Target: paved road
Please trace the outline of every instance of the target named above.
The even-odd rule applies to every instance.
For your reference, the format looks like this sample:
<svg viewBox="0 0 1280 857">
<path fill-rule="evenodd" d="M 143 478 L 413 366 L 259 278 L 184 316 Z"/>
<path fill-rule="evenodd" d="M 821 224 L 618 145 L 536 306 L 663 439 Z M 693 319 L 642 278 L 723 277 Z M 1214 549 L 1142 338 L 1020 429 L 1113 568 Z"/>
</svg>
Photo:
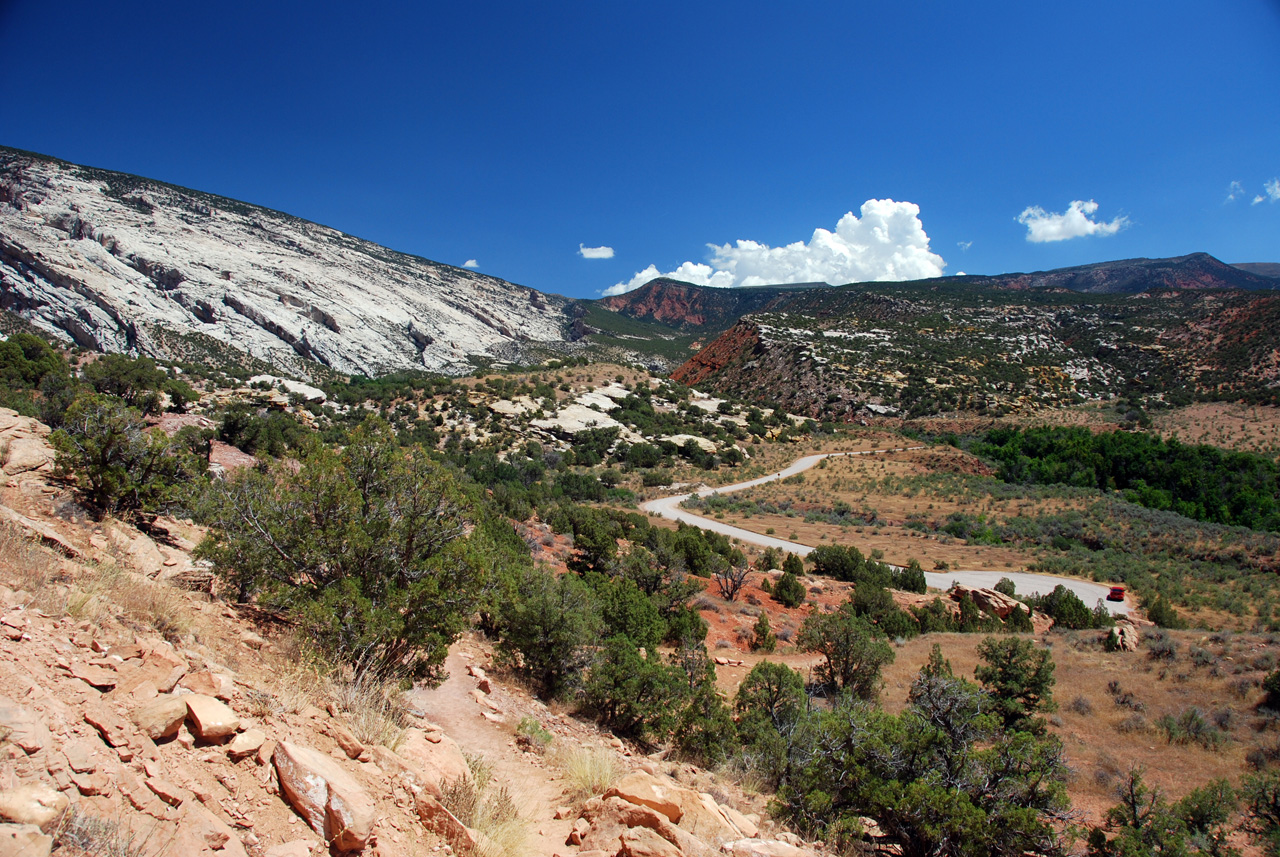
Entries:
<svg viewBox="0 0 1280 857">
<path fill-rule="evenodd" d="M 811 546 L 756 533 L 696 514 L 679 506 L 689 497 L 732 493 L 791 476 L 811 468 L 824 458 L 920 450 L 926 447 L 914 446 L 852 452 L 817 454 L 802 457 L 780 472 L 739 483 L 715 488 L 704 488 L 688 493 L 660 498 L 640 503 L 641 510 L 716 532 L 762 547 L 772 547 L 804 556 L 814 550 Z M 1076 594 L 1088 607 L 1093 607 L 1100 599 L 1112 613 L 1124 613 L 1130 610 L 1129 602 L 1105 602 L 1110 587 L 1078 578 L 1029 573 L 976 570 L 957 570 L 945 572 L 925 572 L 926 581 L 929 587 L 946 590 L 954 583 L 990 588 L 1005 576 L 1015 583 L 1017 595 L 1026 595 L 1048 592 L 1060 584 Z"/>
</svg>

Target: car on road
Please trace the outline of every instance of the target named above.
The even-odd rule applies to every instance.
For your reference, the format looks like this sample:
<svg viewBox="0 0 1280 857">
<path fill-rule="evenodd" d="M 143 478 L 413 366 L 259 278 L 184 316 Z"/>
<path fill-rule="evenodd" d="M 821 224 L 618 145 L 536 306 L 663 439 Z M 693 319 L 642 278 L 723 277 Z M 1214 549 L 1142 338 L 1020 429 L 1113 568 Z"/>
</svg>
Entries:
<svg viewBox="0 0 1280 857">
<path fill-rule="evenodd" d="M 1125 588 L 1122 586 L 1112 586 L 1107 596 L 1107 601 L 1119 602 L 1123 602 L 1125 598 Z"/>
</svg>

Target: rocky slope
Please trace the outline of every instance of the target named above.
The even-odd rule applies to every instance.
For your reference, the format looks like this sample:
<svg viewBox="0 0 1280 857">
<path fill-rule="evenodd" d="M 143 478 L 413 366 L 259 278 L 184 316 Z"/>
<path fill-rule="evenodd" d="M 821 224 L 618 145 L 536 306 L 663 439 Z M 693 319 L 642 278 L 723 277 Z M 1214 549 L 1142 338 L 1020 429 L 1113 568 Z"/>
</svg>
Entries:
<svg viewBox="0 0 1280 857">
<path fill-rule="evenodd" d="M 320 225 L 257 206 L 120 173 L 82 167 L 42 156 L 0 147 L 0 307 L 16 311 L 43 330 L 93 350 L 135 352 L 173 359 L 239 351 L 304 376 L 320 364 L 340 372 L 376 375 L 407 368 L 459 374 L 471 368 L 475 360 L 519 360 L 545 346 L 564 348 L 565 300 L 484 275 L 397 252 Z"/>
<path fill-rule="evenodd" d="M 797 290 L 809 288 L 830 288 L 825 284 L 756 287 L 727 289 L 703 287 L 665 278 L 659 278 L 631 292 L 601 299 L 598 304 L 629 318 L 653 321 L 685 329 L 723 329 L 744 314 L 763 311 L 785 305 L 789 295 Z"/>
<path fill-rule="evenodd" d="M 1228 265 L 1203 252 L 1167 259 L 1129 259 L 1030 273 L 1011 273 L 993 276 L 954 276 L 904 283 L 855 284 L 839 287 L 817 284 L 729 289 L 703 287 L 663 278 L 655 280 L 634 291 L 598 300 L 598 305 L 628 318 L 656 322 L 680 328 L 721 331 L 745 314 L 764 312 L 792 312 L 832 294 L 851 289 L 861 292 L 912 285 L 920 290 L 997 290 L 1060 289 L 1089 294 L 1130 294 L 1165 289 L 1213 289 L 1265 290 L 1278 288 L 1271 265 Z"/>
<path fill-rule="evenodd" d="M 0 408 L 0 824 L 0 854 L 31 857 L 104 855 L 210 857 L 314 857 L 323 853 L 399 857 L 470 852 L 488 857 L 525 853 L 588 857 L 713 855 L 815 857 L 798 838 L 758 815 L 763 800 L 710 794 L 710 776 L 692 767 L 638 755 L 593 725 L 549 710 L 524 690 L 491 677 L 492 647 L 468 637 L 451 647 L 444 684 L 408 693 L 404 728 L 370 735 L 368 711 L 301 667 L 287 628 L 255 623 L 254 610 L 238 609 L 192 587 L 204 578 L 189 556 L 198 533 L 189 523 L 159 518 L 148 534 L 117 520 L 94 521 L 55 478 L 47 426 Z M 466 826 L 446 806 L 468 780 L 478 795 L 502 788 L 515 800 L 525 838 L 521 847 Z M 566 787 L 566 757 L 587 752 L 617 774 L 603 794 L 579 794 Z M 553 737 L 555 753 L 517 740 L 516 726 L 528 717 Z M 468 754 L 484 756 L 493 780 L 476 784 Z"/>
<path fill-rule="evenodd" d="M 1160 290 L 1130 295 L 1088 295 L 1058 290 L 975 289 L 961 286 L 904 285 L 812 291 L 792 297 L 785 309 L 746 316 L 672 373 L 681 382 L 772 404 L 809 417 L 842 420 L 875 415 L 921 415 L 958 410 L 1003 412 L 1047 404 L 1062 405 L 1132 394 L 1182 404 L 1196 395 L 1273 396 L 1280 383 L 1280 293 L 1231 290 Z"/>
</svg>

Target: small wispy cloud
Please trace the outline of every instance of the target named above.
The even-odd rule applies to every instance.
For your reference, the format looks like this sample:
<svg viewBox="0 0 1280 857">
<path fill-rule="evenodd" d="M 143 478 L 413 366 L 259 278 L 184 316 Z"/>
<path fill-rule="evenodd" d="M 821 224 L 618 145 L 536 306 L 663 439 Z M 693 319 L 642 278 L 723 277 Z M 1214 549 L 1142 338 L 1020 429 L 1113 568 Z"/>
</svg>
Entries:
<svg viewBox="0 0 1280 857">
<path fill-rule="evenodd" d="M 609 259 L 614 257 L 615 253 L 614 248 L 607 246 L 587 247 L 580 243 L 578 254 L 587 259 Z"/>
<path fill-rule="evenodd" d="M 1066 211 L 1059 213 L 1051 213 L 1038 206 L 1029 206 L 1015 220 L 1028 227 L 1027 240 L 1034 243 L 1055 242 L 1093 235 L 1112 235 L 1129 225 L 1128 217 L 1118 216 L 1108 223 L 1091 219 L 1100 206 L 1093 200 L 1086 201 L 1076 200 L 1070 203 Z"/>
<path fill-rule="evenodd" d="M 1229 186 L 1227 195 L 1224 202 L 1231 202 L 1245 195 L 1246 193 L 1241 182 L 1237 181 L 1232 181 Z"/>
<path fill-rule="evenodd" d="M 960 247 L 963 252 L 967 252 L 971 247 L 973 245 L 973 241 L 958 241 L 956 246 Z"/>
<path fill-rule="evenodd" d="M 1275 178 L 1268 182 L 1264 183 L 1264 193 L 1254 197 L 1251 204 L 1256 205 L 1266 201 L 1275 202 L 1280 201 L 1280 178 Z"/>
<path fill-rule="evenodd" d="M 470 269 L 476 269 L 479 267 L 477 259 L 469 259 L 463 263 L 462 267 Z"/>
</svg>

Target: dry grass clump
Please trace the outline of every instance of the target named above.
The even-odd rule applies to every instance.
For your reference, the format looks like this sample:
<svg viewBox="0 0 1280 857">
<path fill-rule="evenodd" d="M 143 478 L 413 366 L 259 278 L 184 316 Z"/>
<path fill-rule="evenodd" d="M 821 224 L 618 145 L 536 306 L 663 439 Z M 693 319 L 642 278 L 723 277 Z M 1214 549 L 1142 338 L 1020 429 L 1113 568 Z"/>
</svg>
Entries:
<svg viewBox="0 0 1280 857">
<path fill-rule="evenodd" d="M 126 826 L 111 820 L 83 813 L 72 806 L 60 817 L 48 832 L 53 839 L 55 852 L 68 857 L 145 857 L 161 853 L 165 850 L 150 842 L 150 835 L 140 837 Z"/>
<path fill-rule="evenodd" d="M 192 612 L 182 594 L 167 585 L 151 581 L 139 575 L 109 568 L 95 576 L 90 585 L 103 595 L 105 600 L 117 608 L 116 615 L 126 624 L 155 631 L 171 643 L 177 643 L 186 639 L 195 629 Z"/>
<path fill-rule="evenodd" d="M 0 523 L 0 559 L 11 583 L 32 597 L 26 606 L 53 615 L 63 615 L 66 611 L 65 588 L 55 584 L 66 578 L 61 569 L 61 560 L 23 529 L 12 523 L 5 521 Z"/>
<path fill-rule="evenodd" d="M 352 732 L 363 743 L 380 745 L 395 751 L 411 721 L 403 697 L 401 676 L 381 671 L 366 663 L 359 663 L 353 666 L 334 670 L 330 675 L 328 693 L 331 702 L 347 714 Z"/>
<path fill-rule="evenodd" d="M 522 852 L 528 829 L 506 784 L 493 788 L 493 773 L 491 764 L 481 755 L 466 754 L 471 776 L 444 782 L 442 786 L 441 803 L 465 825 L 483 834 L 475 852 L 482 857 L 514 857 Z"/>
<path fill-rule="evenodd" d="M 620 777 L 621 772 L 614 754 L 608 750 L 579 747 L 567 750 L 559 755 L 558 761 L 565 774 L 568 786 L 574 799 L 582 799 L 603 793 Z"/>
</svg>

